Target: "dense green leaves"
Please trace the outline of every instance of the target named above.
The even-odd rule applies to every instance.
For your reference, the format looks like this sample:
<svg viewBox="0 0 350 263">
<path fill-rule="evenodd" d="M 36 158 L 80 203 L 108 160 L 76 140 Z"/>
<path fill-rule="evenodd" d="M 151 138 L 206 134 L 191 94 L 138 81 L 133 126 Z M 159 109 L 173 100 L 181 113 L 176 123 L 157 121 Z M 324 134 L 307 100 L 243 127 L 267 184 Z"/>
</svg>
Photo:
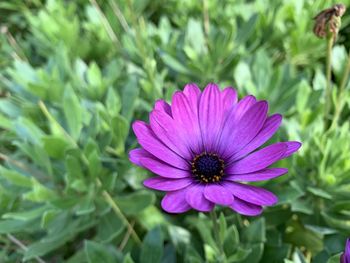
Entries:
<svg viewBox="0 0 350 263">
<path fill-rule="evenodd" d="M 345 84 L 344 109 L 338 121 L 326 132 L 323 126 L 325 77 L 325 42 L 312 34 L 313 16 L 331 3 L 326 1 L 250 1 L 172 0 L 168 1 L 32 0 L 28 1 L 10 0 L 0 2 L 1 30 L 0 43 L 0 257 L 4 262 L 33 261 L 39 257 L 46 262 L 155 262 L 207 262 L 212 263 L 221 261 L 253 263 L 306 262 L 329 263 L 338 262 L 346 237 L 350 235 L 350 134 L 349 121 L 350 106 L 349 83 Z M 250 94 L 269 102 L 269 114 L 280 113 L 284 115 L 282 127 L 271 141 L 299 140 L 303 143 L 301 151 L 294 157 L 280 161 L 278 167 L 287 167 L 290 173 L 272 181 L 258 183 L 277 194 L 280 202 L 257 218 L 240 216 L 228 208 L 218 207 L 218 235 L 224 255 L 220 251 L 209 215 L 190 212 L 183 215 L 168 215 L 159 206 L 163 194 L 142 189 L 142 180 L 150 175 L 147 171 L 132 165 L 128 159 L 128 151 L 138 146 L 130 126 L 135 119 L 147 120 L 156 99 L 171 101 L 172 94 L 186 83 L 195 82 L 202 87 L 212 80 L 222 87 L 236 86 L 240 97 Z M 332 53 L 332 106 L 329 122 L 332 122 L 349 50 L 349 17 L 344 14 L 343 25 Z"/>
</svg>

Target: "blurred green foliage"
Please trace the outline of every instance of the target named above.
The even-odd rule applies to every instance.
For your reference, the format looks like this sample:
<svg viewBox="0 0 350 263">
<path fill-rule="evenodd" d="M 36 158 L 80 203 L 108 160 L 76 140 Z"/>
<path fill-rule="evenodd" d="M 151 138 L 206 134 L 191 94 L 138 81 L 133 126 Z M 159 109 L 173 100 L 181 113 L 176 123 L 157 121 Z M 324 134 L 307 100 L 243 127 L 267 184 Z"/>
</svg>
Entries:
<svg viewBox="0 0 350 263">
<path fill-rule="evenodd" d="M 289 174 L 275 180 L 261 184 L 278 194 L 279 204 L 266 210 L 259 218 L 246 218 L 220 208 L 220 235 L 228 262 L 318 262 L 338 262 L 346 236 L 350 235 L 350 97 L 348 85 L 344 99 L 346 103 L 337 127 L 325 133 L 322 121 L 325 85 L 324 66 L 326 43 L 312 34 L 313 17 L 321 10 L 333 4 L 329 1 L 275 1 L 151 0 L 82 0 L 74 1 L 52 0 L 0 1 L 0 160 L 0 262 L 38 261 L 55 262 L 165 262 L 217 262 L 218 251 L 207 215 L 193 212 L 176 216 L 163 213 L 158 202 L 163 194 L 144 190 L 141 183 L 150 174 L 130 164 L 127 157 L 128 151 L 136 146 L 136 140 L 129 128 L 133 119 L 145 119 L 155 100 L 159 98 L 171 99 L 171 94 L 188 82 L 196 82 L 202 87 L 210 81 L 216 82 L 222 87 L 230 85 L 236 86 L 240 95 L 252 94 L 270 102 L 270 113 L 279 112 L 285 116 L 283 126 L 273 140 L 298 140 L 303 142 L 302 150 L 292 158 L 282 161 L 281 165 L 289 168 Z M 343 19 L 343 27 L 333 51 L 333 104 L 337 103 L 337 89 L 345 66 L 349 44 L 350 16 L 346 13 Z"/>
</svg>

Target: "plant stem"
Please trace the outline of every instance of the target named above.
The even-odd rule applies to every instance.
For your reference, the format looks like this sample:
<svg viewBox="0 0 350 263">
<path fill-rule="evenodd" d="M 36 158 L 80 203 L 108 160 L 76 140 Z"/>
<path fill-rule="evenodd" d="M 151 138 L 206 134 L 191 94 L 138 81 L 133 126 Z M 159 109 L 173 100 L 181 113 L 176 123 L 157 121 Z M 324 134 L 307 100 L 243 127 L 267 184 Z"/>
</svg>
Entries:
<svg viewBox="0 0 350 263">
<path fill-rule="evenodd" d="M 131 235 L 137 244 L 139 245 L 142 243 L 140 239 L 137 234 L 133 228 L 133 227 L 129 222 L 128 220 L 124 215 L 116 203 L 111 196 L 106 190 L 102 190 L 102 194 L 105 200 L 111 207 L 115 213 L 126 225 L 131 234 Z M 99 187 L 103 186 L 101 182 L 97 177 L 96 182 Z"/>
<path fill-rule="evenodd" d="M 112 27 L 109 22 L 107 18 L 101 9 L 96 1 L 97 0 L 90 0 L 90 3 L 93 5 L 100 17 L 101 22 L 105 28 L 106 31 L 108 35 L 114 44 L 120 45 L 120 42 L 118 38 L 112 28 Z"/>
<path fill-rule="evenodd" d="M 331 104 L 332 97 L 331 90 L 331 67 L 332 53 L 332 49 L 334 41 L 333 34 L 330 34 L 327 39 L 327 49 L 326 68 L 326 75 L 327 81 L 326 85 L 325 102 L 324 122 L 324 127 L 326 131 L 327 128 L 328 120 Z"/>
<path fill-rule="evenodd" d="M 217 221 L 217 216 L 214 208 L 210 213 L 210 214 L 213 224 L 214 238 L 215 236 L 216 243 L 218 247 L 220 255 L 219 260 L 219 262 L 225 262 L 225 252 L 224 252 L 222 240 L 220 238 L 220 232 L 219 225 Z"/>
<path fill-rule="evenodd" d="M 344 95 L 346 85 L 348 81 L 348 79 L 350 72 L 350 50 L 349 52 L 347 64 L 342 77 L 339 89 L 335 113 L 330 130 L 334 129 L 337 124 L 338 121 L 341 113 L 344 106 Z"/>
<path fill-rule="evenodd" d="M 26 246 L 19 240 L 14 236 L 10 234 L 7 234 L 7 238 L 12 242 L 15 244 L 24 251 L 28 251 L 28 247 Z M 41 263 L 45 263 L 45 261 L 39 257 L 37 256 L 33 257 L 35 258 L 37 262 Z"/>
</svg>

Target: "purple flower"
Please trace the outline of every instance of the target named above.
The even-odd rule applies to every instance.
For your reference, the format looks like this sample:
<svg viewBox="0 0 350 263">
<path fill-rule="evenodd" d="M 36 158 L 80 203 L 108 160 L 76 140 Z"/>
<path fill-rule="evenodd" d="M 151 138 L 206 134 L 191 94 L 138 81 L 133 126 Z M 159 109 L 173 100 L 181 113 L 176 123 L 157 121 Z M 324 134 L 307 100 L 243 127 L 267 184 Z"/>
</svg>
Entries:
<svg viewBox="0 0 350 263">
<path fill-rule="evenodd" d="M 345 251 L 341 256 L 340 261 L 340 263 L 350 263 L 350 238 L 348 238 L 346 242 Z"/>
<path fill-rule="evenodd" d="M 129 155 L 131 161 L 135 164 L 149 170 L 159 176 L 144 180 L 144 185 L 149 188 L 167 192 L 161 203 L 164 210 L 170 213 L 181 213 L 193 209 L 204 212 L 211 211 L 215 204 L 226 206 L 241 214 L 251 216 L 261 214 L 263 206 L 274 205 L 277 201 L 277 197 L 272 193 L 262 188 L 242 183 L 265 180 L 277 177 L 287 173 L 287 168 L 267 168 L 274 163 L 289 156 L 299 149 L 301 145 L 299 142 L 279 142 L 260 149 L 257 149 L 271 138 L 281 124 L 282 116 L 278 114 L 268 116 L 268 103 L 264 101 L 257 101 L 254 96 L 247 96 L 238 101 L 236 91 L 230 87 L 220 91 L 216 84 L 208 84 L 202 93 L 195 84 L 187 84 L 182 92 L 178 91 L 173 95 L 171 106 L 163 100 L 157 101 L 150 115 L 150 124 L 137 120 L 133 125 L 133 129 L 139 143 L 143 147 L 132 150 Z"/>
</svg>

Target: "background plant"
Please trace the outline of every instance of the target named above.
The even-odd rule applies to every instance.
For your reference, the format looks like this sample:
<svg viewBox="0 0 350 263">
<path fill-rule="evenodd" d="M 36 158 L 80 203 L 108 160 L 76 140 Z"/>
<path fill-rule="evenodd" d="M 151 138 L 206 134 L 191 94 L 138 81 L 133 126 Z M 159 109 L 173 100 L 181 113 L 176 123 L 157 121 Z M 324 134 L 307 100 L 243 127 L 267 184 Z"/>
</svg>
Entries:
<svg viewBox="0 0 350 263">
<path fill-rule="evenodd" d="M 250 93 L 270 102 L 270 112 L 280 112 L 285 116 L 282 128 L 274 140 L 298 140 L 303 142 L 302 152 L 282 163 L 291 170 L 287 175 L 263 185 L 278 194 L 280 201 L 277 206 L 267 209 L 261 217 L 246 218 L 225 210 L 220 211 L 220 235 L 229 262 L 327 262 L 331 256 L 343 250 L 346 236 L 350 236 L 350 130 L 349 125 L 350 99 L 348 82 L 342 95 L 344 106 L 337 122 L 326 133 L 323 126 L 326 42 L 315 37 L 312 32 L 313 17 L 321 10 L 332 5 L 332 1 L 208 1 L 165 1 L 29 0 L 25 1 L 13 0 L 0 2 L 1 31 L 0 66 L 0 159 L 0 259 L 5 262 L 27 261 L 74 262 L 216 262 L 218 252 L 207 215 L 194 213 L 177 216 L 168 215 L 160 210 L 158 194 L 143 190 L 141 182 L 150 175 L 129 163 L 126 153 L 137 144 L 129 128 L 133 119 L 145 119 L 156 98 L 170 99 L 173 92 L 188 82 L 196 82 L 202 87 L 212 80 L 222 86 L 234 84 L 241 96 Z M 348 36 L 350 17 L 347 13 L 343 16 L 340 35 L 333 49 L 332 72 L 332 114 L 336 113 L 337 100 L 350 44 Z"/>
</svg>

